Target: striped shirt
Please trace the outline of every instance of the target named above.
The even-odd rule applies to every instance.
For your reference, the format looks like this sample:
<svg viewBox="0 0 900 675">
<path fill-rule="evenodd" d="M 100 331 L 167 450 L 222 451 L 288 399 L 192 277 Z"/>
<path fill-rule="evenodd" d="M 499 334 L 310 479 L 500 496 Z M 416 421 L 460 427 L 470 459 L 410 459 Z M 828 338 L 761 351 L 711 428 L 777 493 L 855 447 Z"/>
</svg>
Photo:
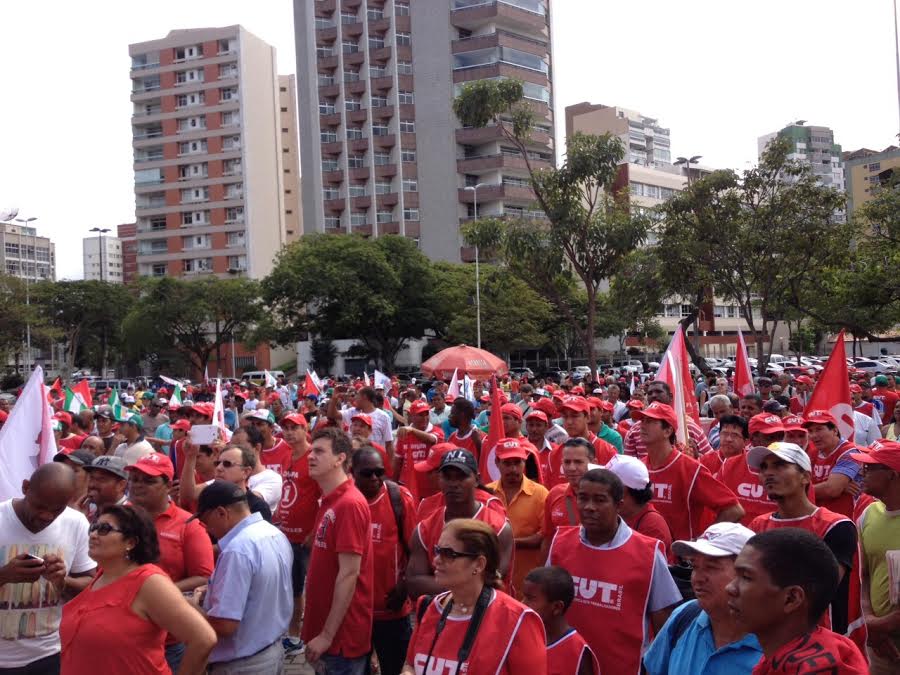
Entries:
<svg viewBox="0 0 900 675">
<path fill-rule="evenodd" d="M 636 421 L 628 432 L 624 440 L 624 454 L 643 458 L 647 453 L 646 445 L 640 436 L 641 421 Z M 688 434 L 691 440 L 693 440 L 697 447 L 699 455 L 714 451 L 702 428 L 690 418 L 688 421 Z"/>
</svg>

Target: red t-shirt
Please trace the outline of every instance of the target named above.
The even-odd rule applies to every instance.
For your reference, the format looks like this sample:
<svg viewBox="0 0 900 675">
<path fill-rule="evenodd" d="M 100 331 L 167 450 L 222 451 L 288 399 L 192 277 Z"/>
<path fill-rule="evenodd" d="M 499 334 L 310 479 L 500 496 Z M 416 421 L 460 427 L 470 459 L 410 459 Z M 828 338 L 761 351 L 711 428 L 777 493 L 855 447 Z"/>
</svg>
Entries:
<svg viewBox="0 0 900 675">
<path fill-rule="evenodd" d="M 282 439 L 277 439 L 272 448 L 267 450 L 264 448 L 260 454 L 260 461 L 265 468 L 275 471 L 283 477 L 285 467 L 289 466 L 293 451 L 288 443 Z"/>
<path fill-rule="evenodd" d="M 705 508 L 717 513 L 724 508 L 738 503 L 737 497 L 732 491 L 711 475 L 709 471 L 696 460 L 674 449 L 663 467 L 653 468 L 650 463 L 649 455 L 642 458 L 648 468 L 653 491 L 653 504 L 669 525 L 674 540 L 693 540 L 702 533 L 701 520 Z"/>
<path fill-rule="evenodd" d="M 558 527 L 580 524 L 580 518 L 578 513 L 574 488 L 567 482 L 555 486 L 550 491 L 545 501 L 543 533 L 545 539 L 552 539 Z"/>
<path fill-rule="evenodd" d="M 471 616 L 462 617 L 450 616 L 436 640 L 435 635 L 447 593 L 436 596 L 424 611 L 422 620 L 413 632 L 407 652 L 407 662 L 412 665 L 417 674 L 440 675 L 453 675 L 457 673 L 473 675 L 520 675 L 524 673 L 531 675 L 546 675 L 546 640 L 542 622 L 534 611 L 499 590 L 494 592 L 478 630 L 467 661 L 458 665 L 458 654 L 464 640 Z"/>
<path fill-rule="evenodd" d="M 387 489 L 384 484 L 375 499 L 368 503 L 371 515 L 371 530 L 374 576 L 374 620 L 384 620 L 401 618 L 409 615 L 412 610 L 411 602 L 407 597 L 400 611 L 389 611 L 386 607 L 387 594 L 395 588 L 405 571 L 408 557 L 398 535 L 397 521 Z M 415 507 L 412 495 L 405 487 L 399 487 L 403 509 L 403 541 L 409 542 L 415 529 Z"/>
<path fill-rule="evenodd" d="M 188 521 L 192 514 L 171 503 L 166 511 L 155 518 L 154 523 L 157 533 L 160 555 L 157 565 L 165 571 L 174 582 L 193 576 L 210 577 L 214 567 L 213 548 L 209 535 L 204 527 L 198 520 Z"/>
<path fill-rule="evenodd" d="M 631 518 L 625 520 L 626 524 L 634 530 L 662 542 L 665 548 L 665 553 L 668 558 L 671 552 L 672 536 L 668 524 L 662 516 L 654 507 L 652 503 L 648 503 L 645 509 Z"/>
<path fill-rule="evenodd" d="M 779 649 L 769 658 L 763 657 L 753 670 L 752 675 L 782 674 L 787 675 L 867 675 L 869 671 L 867 662 L 856 645 L 850 639 L 818 626 L 812 633 L 805 634 L 790 641 Z"/>
<path fill-rule="evenodd" d="M 321 490 L 318 485 L 309 475 L 308 452 L 301 457 L 288 463 L 282 475 L 283 479 L 282 495 L 277 514 L 280 528 L 292 544 L 303 544 L 312 531 L 315 524 Z"/>
<path fill-rule="evenodd" d="M 403 461 L 400 477 L 400 482 L 409 489 L 417 503 L 421 500 L 436 493 L 437 489 L 433 486 L 430 477 L 427 472 L 417 472 L 414 468 L 415 463 L 426 460 L 431 445 L 408 432 L 404 437 L 397 441 L 395 452 L 397 457 L 401 457 Z M 438 444 L 443 441 L 443 432 L 440 428 L 429 424 L 425 432 L 434 435 Z"/>
<path fill-rule="evenodd" d="M 57 441 L 57 445 L 62 448 L 68 449 L 73 451 L 80 449 L 84 439 L 88 436 L 84 435 L 71 435 L 73 436 Z"/>
<path fill-rule="evenodd" d="M 360 573 L 348 609 L 327 653 L 356 659 L 370 653 L 373 615 L 374 579 L 370 510 L 366 499 L 349 479 L 323 498 L 316 517 L 315 533 L 307 576 L 305 614 L 302 630 L 302 638 L 307 643 L 321 633 L 332 605 L 336 579 L 339 568 L 338 555 L 342 553 L 361 555 Z"/>
<path fill-rule="evenodd" d="M 455 447 L 467 450 L 475 456 L 477 462 L 480 461 L 480 451 L 479 446 L 476 446 L 475 437 L 483 438 L 481 432 L 473 425 L 467 435 L 461 437 L 458 431 L 454 431 L 446 441 Z"/>
<path fill-rule="evenodd" d="M 436 511 L 444 508 L 445 504 L 443 493 L 439 492 L 422 500 L 418 505 L 416 512 L 416 522 L 421 522 Z M 477 501 L 485 505 L 490 509 L 496 511 L 506 517 L 506 510 L 501 500 L 494 495 L 483 490 L 476 488 L 474 496 Z"/>
<path fill-rule="evenodd" d="M 564 443 L 560 443 L 551 450 L 547 461 L 549 465 L 548 472 L 544 474 L 544 480 L 547 487 L 551 488 L 567 482 L 563 474 L 563 461 L 562 456 Z M 591 463 L 606 466 L 618 453 L 615 446 L 600 438 L 590 431 L 587 440 L 593 445 L 595 452 L 595 459 L 591 460 Z"/>
<path fill-rule="evenodd" d="M 715 450 L 699 457 L 698 461 L 709 470 L 710 473 L 715 476 L 719 471 L 724 463 L 725 459 L 719 450 Z"/>
<path fill-rule="evenodd" d="M 890 424 L 893 420 L 894 409 L 900 400 L 900 396 L 895 391 L 881 387 L 876 387 L 872 389 L 872 400 L 882 403 L 882 424 Z"/>
</svg>

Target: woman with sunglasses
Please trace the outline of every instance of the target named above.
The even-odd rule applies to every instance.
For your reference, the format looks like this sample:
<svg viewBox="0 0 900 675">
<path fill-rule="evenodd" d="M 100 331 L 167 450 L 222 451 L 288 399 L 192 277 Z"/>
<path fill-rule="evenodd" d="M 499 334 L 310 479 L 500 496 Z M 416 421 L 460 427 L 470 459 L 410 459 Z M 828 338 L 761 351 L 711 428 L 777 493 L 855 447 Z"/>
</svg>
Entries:
<svg viewBox="0 0 900 675">
<path fill-rule="evenodd" d="M 491 525 L 471 519 L 455 519 L 446 524 L 433 551 L 436 580 L 449 590 L 434 597 L 426 596 L 419 600 L 417 626 L 412 636 L 402 675 L 426 672 L 437 672 L 455 675 L 462 673 L 482 673 L 547 675 L 547 665 L 544 628 L 538 615 L 521 603 L 499 590 L 502 584 L 499 571 L 500 543 Z"/>
<path fill-rule="evenodd" d="M 61 673 L 68 675 L 92 675 L 96 673 L 164 674 L 171 672 L 166 662 L 164 646 L 167 632 L 187 646 L 177 675 L 204 673 L 207 658 L 216 642 L 215 632 L 199 613 L 194 610 L 163 570 L 154 564 L 159 558 L 159 546 L 153 523 L 143 510 L 130 506 L 108 507 L 90 529 L 88 554 L 98 564 L 99 572 L 86 589 L 64 606 L 60 630 L 61 646 Z"/>
</svg>

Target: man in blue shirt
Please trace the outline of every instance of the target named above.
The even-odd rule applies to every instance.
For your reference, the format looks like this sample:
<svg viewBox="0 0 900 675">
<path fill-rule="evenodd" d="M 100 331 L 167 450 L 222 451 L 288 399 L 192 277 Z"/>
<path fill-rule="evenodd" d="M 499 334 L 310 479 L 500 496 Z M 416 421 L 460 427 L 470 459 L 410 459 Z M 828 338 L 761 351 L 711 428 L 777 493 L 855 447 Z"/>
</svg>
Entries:
<svg viewBox="0 0 900 675">
<path fill-rule="evenodd" d="M 227 674 L 241 672 L 268 674 L 280 673 L 284 658 L 281 639 L 288 629 L 293 605 L 291 589 L 292 549 L 284 534 L 279 529 L 264 521 L 259 513 L 251 514 L 245 491 L 235 484 L 217 479 L 205 488 L 198 499 L 198 510 L 196 516 L 218 540 L 220 551 L 202 606 L 204 614 L 218 636 L 218 642 L 210 655 L 210 673 Z"/>
<path fill-rule="evenodd" d="M 676 609 L 658 634 L 644 657 L 644 665 L 649 675 L 658 675 L 690 673 L 694 675 L 730 675 L 749 674 L 762 656 L 762 649 L 755 636 L 747 633 L 738 626 L 729 610 L 726 586 L 735 577 L 734 561 L 748 539 L 755 533 L 739 523 L 723 523 L 712 524 L 695 542 L 677 541 L 672 544 L 672 552 L 691 561 L 693 567 L 691 581 L 692 587 L 697 599 L 684 604 Z"/>
</svg>

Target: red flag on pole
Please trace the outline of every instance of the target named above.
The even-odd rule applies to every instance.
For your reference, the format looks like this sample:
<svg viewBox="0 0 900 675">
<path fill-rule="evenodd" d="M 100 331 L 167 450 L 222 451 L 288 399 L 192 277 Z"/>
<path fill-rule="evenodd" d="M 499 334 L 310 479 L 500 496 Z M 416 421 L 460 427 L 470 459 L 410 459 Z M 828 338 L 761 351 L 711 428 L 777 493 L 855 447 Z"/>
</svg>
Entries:
<svg viewBox="0 0 900 675">
<path fill-rule="evenodd" d="M 93 403 L 88 380 L 82 380 L 71 388 L 73 392 L 80 394 L 85 405 L 89 408 L 93 408 Z"/>
<path fill-rule="evenodd" d="M 307 370 L 307 374 L 304 380 L 304 397 L 310 395 L 319 396 L 321 392 L 317 386 L 315 380 L 311 374 L 309 370 Z"/>
<path fill-rule="evenodd" d="M 482 480 L 485 484 L 499 479 L 499 471 L 496 465 L 494 447 L 504 436 L 503 420 L 500 411 L 502 405 L 500 388 L 496 379 L 496 375 L 491 375 L 491 410 L 488 433 L 482 443 L 479 469 Z"/>
<path fill-rule="evenodd" d="M 837 338 L 833 350 L 813 390 L 808 403 L 805 408 L 806 413 L 815 410 L 828 410 L 838 422 L 841 439 L 853 439 L 854 429 L 854 422 L 852 402 L 849 385 L 849 379 L 844 342 L 844 332 L 842 329 Z"/>
<path fill-rule="evenodd" d="M 683 329 L 679 326 L 674 335 L 663 358 L 655 379 L 665 381 L 671 389 L 673 399 L 672 406 L 678 418 L 678 428 L 676 435 L 678 441 L 687 446 L 688 439 L 687 424 L 689 418 L 700 424 L 699 407 L 696 399 L 692 377 L 690 373 L 689 360 L 686 348 Z"/>
<path fill-rule="evenodd" d="M 734 384 L 734 390 L 736 394 L 743 397 L 754 393 L 755 389 L 747 353 L 747 349 L 743 337 L 742 332 L 738 329 L 738 336 L 737 351 L 735 361 Z"/>
</svg>

